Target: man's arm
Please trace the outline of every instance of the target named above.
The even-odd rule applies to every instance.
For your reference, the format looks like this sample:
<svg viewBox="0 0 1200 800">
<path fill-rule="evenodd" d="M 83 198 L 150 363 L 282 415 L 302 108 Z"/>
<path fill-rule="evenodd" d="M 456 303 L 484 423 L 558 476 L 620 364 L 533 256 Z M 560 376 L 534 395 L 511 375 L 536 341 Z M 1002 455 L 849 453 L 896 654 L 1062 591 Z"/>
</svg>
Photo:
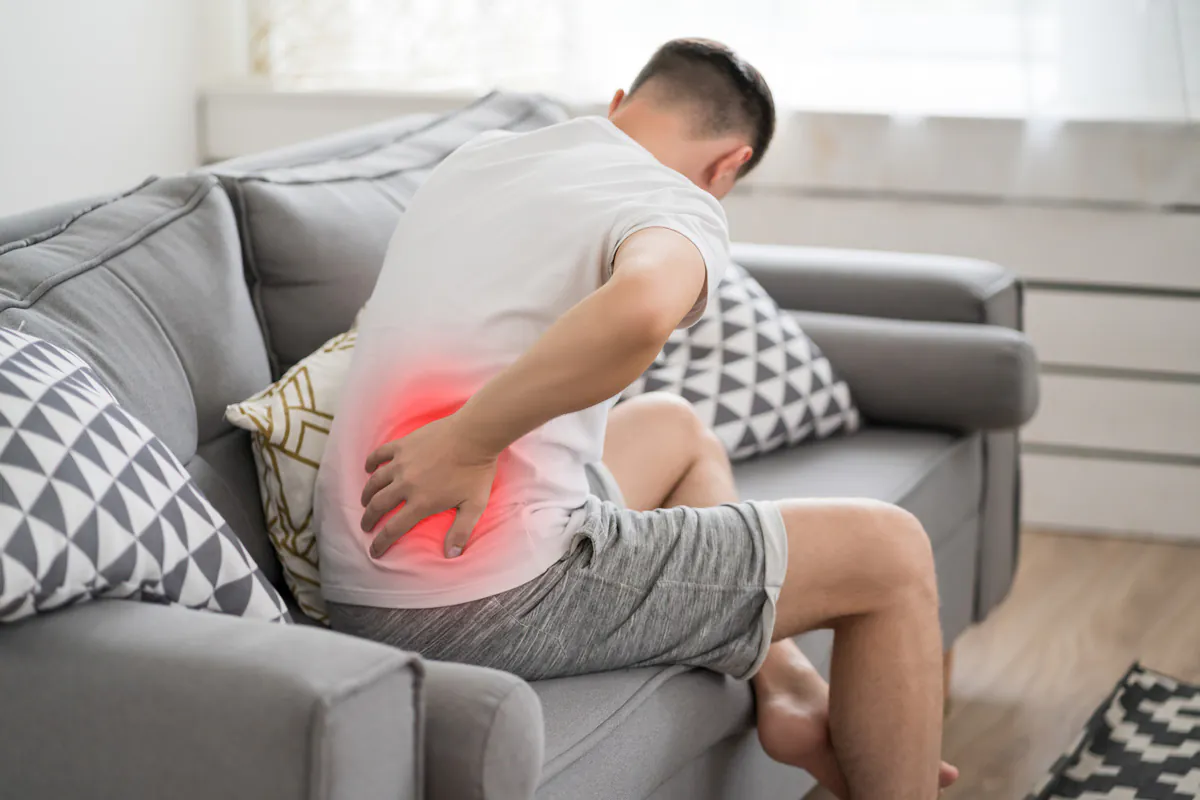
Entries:
<svg viewBox="0 0 1200 800">
<path fill-rule="evenodd" d="M 447 535 L 445 549 L 448 557 L 460 553 L 486 505 L 499 454 L 514 441 L 555 417 L 587 408 L 616 395 L 640 375 L 660 351 L 667 338 L 692 309 L 706 282 L 705 264 L 697 248 L 685 236 L 666 228 L 647 228 L 628 237 L 617 251 L 611 280 L 560 317 L 527 352 L 485 384 L 458 412 L 377 449 L 365 465 L 372 474 L 363 492 L 363 529 L 370 532 L 388 512 L 405 503 L 376 534 L 371 553 L 377 558 L 421 519 L 451 508 L 457 509 L 455 521 Z"/>
<path fill-rule="evenodd" d="M 616 395 L 641 375 L 661 350 L 668 337 L 693 306 L 704 284 L 704 262 L 693 244 L 680 234 L 666 228 L 649 228 L 628 237 L 616 254 L 612 279 L 563 315 L 524 355 L 484 386 L 461 410 L 463 435 L 480 444 L 490 455 L 496 455 L 515 440 L 553 418 L 595 405 Z"/>
</svg>

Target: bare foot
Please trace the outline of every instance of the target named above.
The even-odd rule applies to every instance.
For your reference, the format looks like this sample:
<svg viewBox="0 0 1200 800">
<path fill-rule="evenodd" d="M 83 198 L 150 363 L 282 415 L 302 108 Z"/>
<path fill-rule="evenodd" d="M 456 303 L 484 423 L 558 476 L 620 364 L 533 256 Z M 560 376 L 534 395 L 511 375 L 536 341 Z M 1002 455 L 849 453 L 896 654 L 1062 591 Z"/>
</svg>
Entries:
<svg viewBox="0 0 1200 800">
<path fill-rule="evenodd" d="M 774 760 L 804 769 L 838 798 L 846 798 L 848 794 L 844 778 L 831 745 L 829 734 L 827 689 L 819 685 L 820 676 L 812 672 L 816 680 L 804 675 L 796 675 L 795 685 L 789 688 L 776 684 L 769 689 L 764 688 L 765 681 L 756 682 L 757 727 L 760 741 L 765 752 Z"/>
<path fill-rule="evenodd" d="M 794 643 L 787 641 L 774 644 L 771 654 L 754 680 L 756 697 L 758 734 L 764 751 L 775 760 L 804 769 L 838 798 L 848 798 L 848 790 L 830 740 L 828 717 L 828 685 Z M 958 770 L 943 761 L 939 771 L 939 785 L 944 789 L 958 779 Z"/>
</svg>

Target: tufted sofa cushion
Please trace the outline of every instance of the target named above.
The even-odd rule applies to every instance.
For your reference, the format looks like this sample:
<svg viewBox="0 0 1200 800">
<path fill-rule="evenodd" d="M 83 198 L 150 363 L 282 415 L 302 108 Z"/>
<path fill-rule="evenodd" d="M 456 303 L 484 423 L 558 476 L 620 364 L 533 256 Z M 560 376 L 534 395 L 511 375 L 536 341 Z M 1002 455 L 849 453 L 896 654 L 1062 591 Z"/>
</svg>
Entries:
<svg viewBox="0 0 1200 800">
<path fill-rule="evenodd" d="M 445 156 L 478 134 L 492 129 L 529 130 L 564 120 L 568 115 L 560 105 L 541 96 L 494 92 L 465 107 L 431 119 L 406 117 L 331 140 L 209 167 L 224 183 L 237 210 L 251 291 L 265 330 L 276 378 L 333 336 L 346 331 L 372 290 L 395 224 L 420 184 Z"/>
<path fill-rule="evenodd" d="M 262 388 L 270 379 L 266 350 L 245 283 L 235 219 L 226 194 L 212 175 L 192 175 L 152 180 L 120 196 L 67 210 L 58 216 L 36 211 L 28 219 L 41 225 L 9 225 L 21 238 L 0 242 L 0 325 L 20 329 L 81 355 L 129 412 L 144 422 L 186 467 L 197 484 L 241 539 L 269 580 L 278 585 L 281 572 L 265 534 L 247 433 L 233 429 L 222 417 L 226 406 Z"/>
</svg>

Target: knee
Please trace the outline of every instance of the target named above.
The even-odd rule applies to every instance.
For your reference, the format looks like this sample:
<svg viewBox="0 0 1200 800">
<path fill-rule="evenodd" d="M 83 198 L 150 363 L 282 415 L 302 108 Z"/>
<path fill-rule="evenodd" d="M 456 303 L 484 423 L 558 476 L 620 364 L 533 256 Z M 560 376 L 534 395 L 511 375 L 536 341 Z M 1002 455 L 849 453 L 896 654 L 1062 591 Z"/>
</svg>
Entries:
<svg viewBox="0 0 1200 800">
<path fill-rule="evenodd" d="M 716 464 L 729 465 L 729 456 L 724 444 L 712 429 L 700 421 L 700 429 L 696 439 L 698 460 Z"/>
<path fill-rule="evenodd" d="M 680 396 L 665 392 L 651 392 L 631 399 L 629 403 L 638 403 L 647 425 L 658 431 L 671 431 L 670 440 L 683 443 L 693 448 L 698 460 L 727 459 L 725 448 L 721 441 L 697 414 L 692 404 Z"/>
<path fill-rule="evenodd" d="M 932 547 L 928 536 L 922 525 L 914 515 L 898 506 L 885 503 L 871 503 L 863 511 L 868 517 L 866 524 L 868 542 L 866 546 L 872 548 L 880 557 L 877 561 L 883 573 L 880 577 L 880 584 L 891 598 L 917 599 L 937 603 L 937 584 Z"/>
</svg>

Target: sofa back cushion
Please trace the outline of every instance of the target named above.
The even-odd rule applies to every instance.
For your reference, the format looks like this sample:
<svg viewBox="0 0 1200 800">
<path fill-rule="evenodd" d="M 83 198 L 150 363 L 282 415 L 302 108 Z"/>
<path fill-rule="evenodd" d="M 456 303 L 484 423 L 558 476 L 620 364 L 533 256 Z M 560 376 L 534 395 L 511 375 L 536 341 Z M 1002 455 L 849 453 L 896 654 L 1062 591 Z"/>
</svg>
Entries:
<svg viewBox="0 0 1200 800">
<path fill-rule="evenodd" d="M 227 196 L 212 175 L 192 175 L 152 180 L 124 195 L 71 212 L 40 232 L 0 244 L 0 326 L 22 330 L 79 354 L 123 406 L 162 440 L 241 539 L 269 580 L 278 585 L 281 572 L 266 537 L 247 435 L 224 421 L 224 407 L 261 389 L 270 379 L 266 350 L 244 280 L 237 229 Z"/>
<path fill-rule="evenodd" d="M 332 140 L 210 167 L 223 181 L 237 209 L 251 293 L 262 321 L 276 378 L 336 334 L 346 331 L 371 292 L 397 220 L 421 182 L 444 157 L 477 134 L 491 129 L 530 130 L 566 119 L 564 108 L 540 96 L 494 92 L 463 108 L 416 124 L 408 117 Z"/>
</svg>

